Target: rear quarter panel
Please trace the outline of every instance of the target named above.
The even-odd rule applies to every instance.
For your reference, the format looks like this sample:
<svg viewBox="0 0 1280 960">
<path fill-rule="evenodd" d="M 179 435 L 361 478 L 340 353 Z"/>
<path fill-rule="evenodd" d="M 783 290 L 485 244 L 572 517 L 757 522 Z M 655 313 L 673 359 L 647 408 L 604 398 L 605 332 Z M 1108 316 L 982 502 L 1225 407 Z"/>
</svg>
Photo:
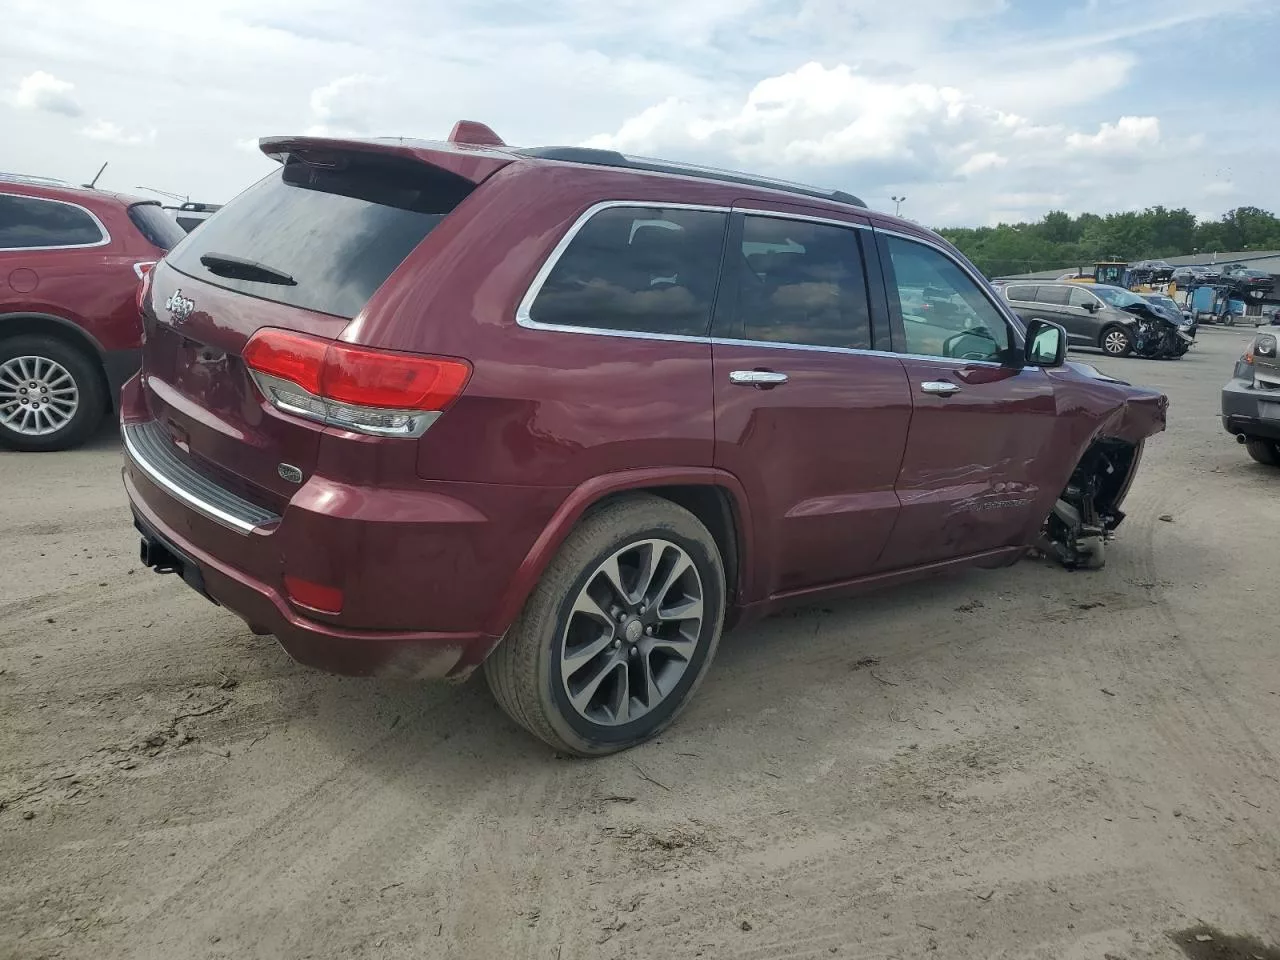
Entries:
<svg viewBox="0 0 1280 960">
<path fill-rule="evenodd" d="M 609 198 L 659 205 L 683 199 L 668 179 L 617 175 L 616 171 L 568 165 L 514 163 L 498 172 L 470 196 L 412 254 L 343 334 L 345 340 L 401 350 L 466 358 L 474 371 L 462 396 L 419 442 L 418 474 L 428 479 L 573 488 L 594 477 L 641 468 L 711 466 L 713 426 L 710 343 L 528 329 L 516 323 L 516 310 L 542 263 L 572 224 L 592 204 Z M 701 189 L 691 202 L 716 203 Z M 725 190 L 722 203 L 730 206 L 735 191 Z"/>
</svg>

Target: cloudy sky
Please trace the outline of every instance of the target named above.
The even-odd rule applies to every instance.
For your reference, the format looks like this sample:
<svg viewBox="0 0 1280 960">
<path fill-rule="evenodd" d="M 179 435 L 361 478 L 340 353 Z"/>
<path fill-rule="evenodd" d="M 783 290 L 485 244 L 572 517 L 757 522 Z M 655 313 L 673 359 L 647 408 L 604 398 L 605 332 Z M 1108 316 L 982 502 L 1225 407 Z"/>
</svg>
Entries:
<svg viewBox="0 0 1280 960">
<path fill-rule="evenodd" d="M 363 0 L 6 0 L 0 43 L 0 169 L 83 182 L 110 160 L 100 186 L 127 191 L 141 185 L 224 202 L 271 168 L 256 149 L 257 136 L 302 132 L 442 138 L 457 118 L 482 119 L 513 145 L 588 144 L 738 168 L 847 189 L 877 208 L 892 208 L 891 195 L 907 195 L 903 213 L 933 226 L 1038 218 L 1048 209 L 1111 211 L 1165 203 L 1211 217 L 1243 203 L 1280 211 L 1280 63 L 1280 4 L 1269 0 L 543 0 Z"/>
</svg>

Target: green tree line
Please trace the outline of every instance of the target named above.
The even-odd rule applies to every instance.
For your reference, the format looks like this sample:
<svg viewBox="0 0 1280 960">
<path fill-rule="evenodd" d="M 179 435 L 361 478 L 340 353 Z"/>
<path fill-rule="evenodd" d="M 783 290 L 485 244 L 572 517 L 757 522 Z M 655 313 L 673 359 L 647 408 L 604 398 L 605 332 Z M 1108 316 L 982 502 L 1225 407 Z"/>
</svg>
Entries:
<svg viewBox="0 0 1280 960">
<path fill-rule="evenodd" d="M 1075 218 L 1063 211 L 1051 211 L 1037 222 L 974 228 L 944 228 L 938 231 L 969 257 L 989 277 L 1090 265 L 1096 261 L 1113 259 L 1127 261 L 1199 254 L 1209 263 L 1215 252 L 1280 250 L 1280 217 L 1256 207 L 1244 206 L 1230 211 L 1219 220 L 1198 221 L 1186 208 L 1170 209 L 1156 205 L 1140 212 L 1115 213 L 1104 216 L 1085 212 Z"/>
</svg>

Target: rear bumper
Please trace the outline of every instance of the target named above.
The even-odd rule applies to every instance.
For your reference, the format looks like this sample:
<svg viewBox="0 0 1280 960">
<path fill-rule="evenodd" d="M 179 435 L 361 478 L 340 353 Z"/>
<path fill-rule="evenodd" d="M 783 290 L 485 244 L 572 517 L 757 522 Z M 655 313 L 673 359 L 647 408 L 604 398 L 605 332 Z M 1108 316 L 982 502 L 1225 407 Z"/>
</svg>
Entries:
<svg viewBox="0 0 1280 960">
<path fill-rule="evenodd" d="M 1259 391 L 1250 382 L 1240 378 L 1233 378 L 1222 389 L 1222 421 L 1225 431 L 1231 434 L 1263 439 L 1280 440 L 1280 390 Z"/>
<path fill-rule="evenodd" d="M 195 564 L 204 595 L 240 616 L 255 634 L 273 634 L 285 651 L 299 663 L 335 674 L 395 678 L 463 678 L 482 661 L 501 638 L 478 632 L 380 631 L 352 629 L 310 619 L 292 608 L 279 590 L 218 559 L 164 523 L 150 507 L 140 487 L 150 483 L 127 464 L 123 479 L 138 528 L 144 537 L 154 537 L 184 560 Z M 182 570 L 183 579 L 192 584 L 194 577 Z M 164 494 L 153 486 L 153 494 Z"/>
<path fill-rule="evenodd" d="M 508 628 L 540 573 L 528 559 L 567 497 L 569 489 L 422 480 L 413 473 L 403 482 L 372 486 L 312 472 L 289 500 L 270 508 L 244 500 L 249 488 L 233 492 L 194 468 L 203 466 L 197 457 L 175 451 L 167 428 L 141 429 L 152 423 L 139 381 L 127 382 L 120 398 L 125 443 L 124 486 L 139 525 L 197 568 L 203 595 L 240 616 L 256 634 L 273 634 L 296 661 L 334 673 L 356 676 L 463 678 L 485 659 Z M 287 575 L 342 591 L 340 613 L 318 611 L 292 600 L 284 587 Z M 371 466 L 334 457 L 327 462 L 332 473 Z M 406 452 L 389 445 L 382 463 Z"/>
</svg>

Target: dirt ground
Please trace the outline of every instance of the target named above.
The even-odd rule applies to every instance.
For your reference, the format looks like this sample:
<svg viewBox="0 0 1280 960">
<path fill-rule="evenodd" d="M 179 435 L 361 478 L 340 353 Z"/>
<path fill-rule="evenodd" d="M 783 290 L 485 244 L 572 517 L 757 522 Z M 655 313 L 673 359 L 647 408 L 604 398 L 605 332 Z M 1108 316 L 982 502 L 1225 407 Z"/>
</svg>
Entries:
<svg viewBox="0 0 1280 960">
<path fill-rule="evenodd" d="M 1172 400 L 1169 431 L 1151 442 L 1104 572 L 1074 574 L 1034 561 L 795 612 L 728 636 L 696 701 L 659 743 L 592 763 L 558 758 L 505 720 L 479 678 L 461 687 L 344 680 L 308 671 L 180 583 L 141 569 L 118 475 L 119 447 L 109 426 L 88 449 L 60 455 L 0 455 L 0 958 L 155 958 L 756 958 L 1180 958 L 1200 925 L 1270 944 L 1280 940 L 1280 639 L 1276 626 L 1280 472 L 1255 465 L 1218 425 L 1218 390 L 1247 339 L 1244 331 L 1209 328 L 1181 362 L 1092 360 L 1109 372 L 1166 389 Z"/>
</svg>

